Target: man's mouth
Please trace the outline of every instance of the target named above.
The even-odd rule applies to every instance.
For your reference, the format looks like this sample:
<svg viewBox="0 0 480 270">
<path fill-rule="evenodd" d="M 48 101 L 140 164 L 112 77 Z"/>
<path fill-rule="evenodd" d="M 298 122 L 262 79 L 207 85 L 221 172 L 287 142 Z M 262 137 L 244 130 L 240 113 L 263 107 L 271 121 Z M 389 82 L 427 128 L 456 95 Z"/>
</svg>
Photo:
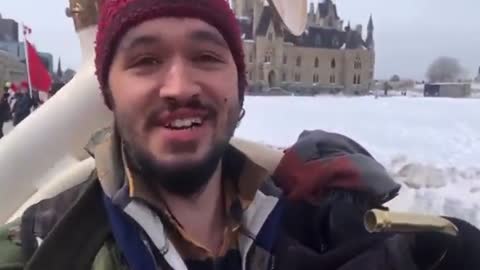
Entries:
<svg viewBox="0 0 480 270">
<path fill-rule="evenodd" d="M 174 130 L 180 130 L 191 129 L 201 127 L 204 123 L 205 119 L 202 117 L 192 117 L 188 118 L 182 118 L 174 119 L 165 123 L 162 127 Z"/>
<path fill-rule="evenodd" d="M 157 126 L 170 130 L 174 130 L 174 131 L 194 129 L 202 127 L 212 118 L 212 113 L 207 110 L 197 110 L 185 108 L 175 110 L 174 112 L 166 112 L 158 116 L 155 122 Z"/>
</svg>

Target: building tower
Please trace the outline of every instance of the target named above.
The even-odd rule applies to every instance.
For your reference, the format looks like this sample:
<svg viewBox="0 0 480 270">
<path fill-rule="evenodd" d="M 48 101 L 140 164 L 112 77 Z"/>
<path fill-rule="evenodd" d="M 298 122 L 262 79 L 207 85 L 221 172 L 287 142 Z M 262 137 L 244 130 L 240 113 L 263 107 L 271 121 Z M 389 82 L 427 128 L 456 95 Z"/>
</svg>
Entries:
<svg viewBox="0 0 480 270">
<path fill-rule="evenodd" d="M 58 80 L 62 80 L 63 76 L 63 71 L 61 65 L 61 60 L 59 57 L 57 68 L 56 75 Z"/>
<path fill-rule="evenodd" d="M 374 32 L 374 28 L 372 15 L 370 15 L 370 16 L 367 28 L 367 35 L 366 44 L 368 49 L 370 50 L 374 50 L 375 47 L 373 34 Z"/>
</svg>

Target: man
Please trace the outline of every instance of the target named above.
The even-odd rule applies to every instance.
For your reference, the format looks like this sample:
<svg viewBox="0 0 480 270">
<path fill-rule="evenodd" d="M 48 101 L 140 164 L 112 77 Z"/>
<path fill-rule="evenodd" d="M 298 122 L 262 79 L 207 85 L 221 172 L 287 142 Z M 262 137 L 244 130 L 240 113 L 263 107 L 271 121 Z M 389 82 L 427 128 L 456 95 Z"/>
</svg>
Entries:
<svg viewBox="0 0 480 270">
<path fill-rule="evenodd" d="M 273 184 L 266 171 L 228 143 L 243 115 L 242 108 L 246 84 L 244 58 L 238 23 L 225 0 L 119 0 L 105 2 L 101 10 L 96 46 L 96 69 L 106 105 L 114 111 L 114 126 L 95 135 L 88 147 L 96 162 L 96 170 L 86 182 L 29 208 L 20 220 L 0 229 L 0 269 L 92 269 L 96 270 L 125 269 L 382 269 L 428 269 L 436 263 L 450 263 L 452 256 L 465 252 L 462 258 L 467 264 L 473 260 L 464 242 L 435 235 L 420 235 L 429 240 L 413 243 L 410 235 L 369 235 L 361 225 L 362 212 L 391 198 L 399 186 L 384 180 L 387 176 L 382 167 L 359 145 L 343 137 L 319 132 L 302 134 L 296 148 L 289 149 L 275 173 L 277 183 L 284 193 Z M 453 243 L 460 245 L 451 256 L 443 254 Z M 380 179 L 375 185 L 361 184 L 367 179 Z M 429 245 L 418 245 L 433 240 L 438 249 L 430 249 Z M 356 164 L 365 165 L 362 171 L 352 170 Z M 415 260 L 424 251 L 427 257 Z M 455 267 L 462 269 L 460 261 Z"/>
<path fill-rule="evenodd" d="M 33 105 L 33 101 L 28 92 L 28 89 L 22 87 L 21 91 L 15 93 L 15 102 L 14 102 L 12 110 L 13 114 L 13 125 L 15 126 L 22 122 L 26 117 L 28 117 L 31 112 L 31 109 Z"/>
<path fill-rule="evenodd" d="M 0 98 L 0 139 L 4 136 L 3 129 L 3 127 L 4 123 L 10 120 L 10 107 L 8 101 L 9 96 L 8 89 L 5 89 L 5 91 L 1 97 Z"/>
</svg>

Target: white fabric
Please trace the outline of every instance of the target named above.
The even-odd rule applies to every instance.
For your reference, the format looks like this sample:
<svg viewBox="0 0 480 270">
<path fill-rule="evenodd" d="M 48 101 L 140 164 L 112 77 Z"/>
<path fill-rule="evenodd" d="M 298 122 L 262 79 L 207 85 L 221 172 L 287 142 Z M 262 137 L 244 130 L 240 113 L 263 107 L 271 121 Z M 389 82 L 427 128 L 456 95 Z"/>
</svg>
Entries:
<svg viewBox="0 0 480 270">
<path fill-rule="evenodd" d="M 250 206 L 246 210 L 243 217 L 243 226 L 247 231 L 248 235 L 242 234 L 239 239 L 240 247 L 239 247 L 242 257 L 242 269 L 246 270 L 247 263 L 246 260 L 247 254 L 253 243 L 253 241 L 256 237 L 264 224 L 269 215 L 272 211 L 278 202 L 278 198 L 272 196 L 268 196 L 259 191 L 257 191 L 254 199 Z"/>
<path fill-rule="evenodd" d="M 176 270 L 187 270 L 185 263 L 178 252 L 170 241 L 167 237 L 165 233 L 163 224 L 160 218 L 150 209 L 146 206 L 142 204 L 135 201 L 131 201 L 123 210 L 134 219 L 143 229 L 171 267 Z"/>
</svg>

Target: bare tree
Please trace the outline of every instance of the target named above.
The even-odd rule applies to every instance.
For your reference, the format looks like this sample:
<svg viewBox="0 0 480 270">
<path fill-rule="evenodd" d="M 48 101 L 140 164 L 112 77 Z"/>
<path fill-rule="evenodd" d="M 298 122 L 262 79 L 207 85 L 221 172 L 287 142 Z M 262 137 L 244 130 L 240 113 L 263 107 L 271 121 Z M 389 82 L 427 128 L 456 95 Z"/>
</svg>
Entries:
<svg viewBox="0 0 480 270">
<path fill-rule="evenodd" d="M 460 78 L 464 71 L 459 62 L 458 59 L 453 58 L 449 57 L 438 57 L 429 67 L 427 73 L 427 77 L 429 81 L 433 83 L 438 82 L 455 82 Z"/>
<path fill-rule="evenodd" d="M 400 79 L 399 75 L 396 74 L 394 75 L 390 78 L 391 83 L 392 82 L 399 82 L 400 80 Z"/>
</svg>

